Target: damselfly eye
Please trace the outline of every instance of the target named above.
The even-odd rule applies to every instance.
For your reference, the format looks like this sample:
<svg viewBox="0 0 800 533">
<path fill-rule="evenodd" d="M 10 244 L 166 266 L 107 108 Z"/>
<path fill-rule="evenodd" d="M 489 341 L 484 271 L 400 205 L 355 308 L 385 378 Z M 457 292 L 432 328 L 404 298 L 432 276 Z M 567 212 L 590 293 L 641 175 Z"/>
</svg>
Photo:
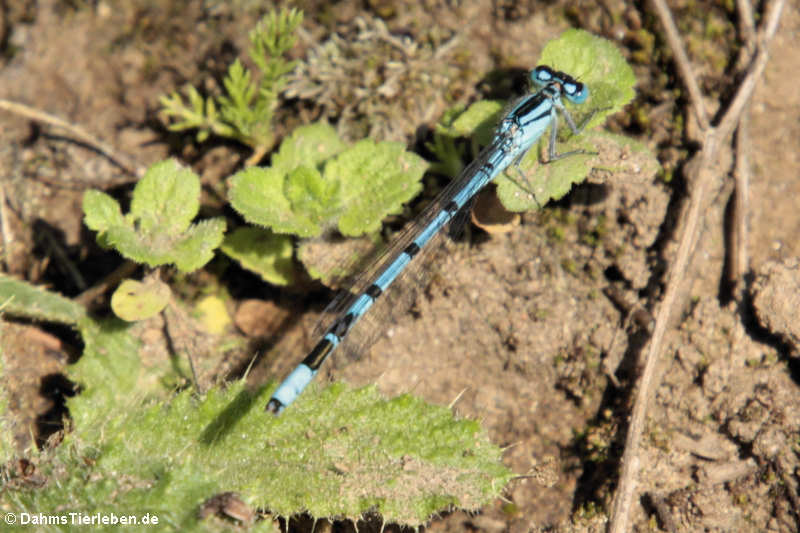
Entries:
<svg viewBox="0 0 800 533">
<path fill-rule="evenodd" d="M 553 70 L 546 66 L 542 65 L 543 66 L 537 66 L 530 74 L 532 82 L 538 86 L 542 86 L 545 85 L 554 79 L 555 75 Z"/>
<path fill-rule="evenodd" d="M 589 95 L 589 90 L 587 86 L 582 83 L 572 80 L 566 82 L 562 82 L 562 94 L 570 101 L 577 104 L 585 102 Z"/>
</svg>

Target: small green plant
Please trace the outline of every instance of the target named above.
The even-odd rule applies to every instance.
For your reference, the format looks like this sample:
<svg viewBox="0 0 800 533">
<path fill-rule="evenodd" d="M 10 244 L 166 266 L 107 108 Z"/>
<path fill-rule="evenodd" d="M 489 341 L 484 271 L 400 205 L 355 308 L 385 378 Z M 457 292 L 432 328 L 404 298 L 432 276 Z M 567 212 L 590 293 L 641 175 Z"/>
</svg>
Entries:
<svg viewBox="0 0 800 533">
<path fill-rule="evenodd" d="M 271 167 L 253 167 L 240 171 L 231 178 L 230 200 L 232 205 L 248 222 L 269 228 L 271 232 L 285 236 L 292 235 L 306 239 L 320 236 L 326 230 L 334 227 L 344 237 L 356 237 L 377 232 L 385 215 L 401 212 L 403 204 L 415 197 L 421 190 L 421 179 L 428 164 L 421 158 L 406 150 L 403 144 L 394 142 L 377 142 L 367 139 L 348 147 L 329 124 L 318 123 L 298 128 L 283 141 L 278 151 L 273 155 Z M 305 266 L 314 277 L 324 277 L 328 270 L 318 262 L 303 259 Z M 243 242 L 240 249 L 256 255 L 262 253 Z M 230 246 L 222 249 L 229 253 L 233 252 Z M 234 244 L 226 238 L 226 245 Z"/>
<path fill-rule="evenodd" d="M 120 485 L 119 500 L 148 498 L 136 508 L 153 508 L 190 526 L 197 518 L 185 512 L 198 502 L 220 492 L 235 491 L 251 505 L 285 517 L 305 512 L 317 517 L 340 517 L 356 520 L 367 511 L 379 512 L 386 521 L 417 527 L 433 513 L 449 506 L 474 509 L 496 497 L 512 475 L 500 462 L 502 451 L 489 442 L 487 433 L 476 422 L 456 419 L 448 408 L 430 406 L 406 394 L 389 400 L 381 398 L 374 387 L 354 389 L 337 384 L 322 390 L 316 387 L 294 405 L 292 416 L 273 417 L 262 410 L 273 389 L 266 386 L 251 393 L 241 381 L 198 398 L 185 391 L 166 402 L 149 403 L 136 377 L 144 373 L 134 350 L 116 354 L 123 371 L 115 371 L 104 363 L 106 348 L 128 342 L 123 331 L 100 334 L 70 374 L 74 380 L 87 384 L 85 392 L 68 402 L 77 429 L 66 442 L 91 455 L 96 476 L 104 480 L 103 486 L 123 471 L 129 476 Z M 158 487 L 157 496 L 148 496 L 136 486 Z"/>
<path fill-rule="evenodd" d="M 87 227 L 98 232 L 97 239 L 102 246 L 113 248 L 126 258 L 153 268 L 173 264 L 184 273 L 204 267 L 218 248 L 269 283 L 280 285 L 290 284 L 295 280 L 294 238 L 318 237 L 324 230 L 335 226 L 342 235 L 352 237 L 376 232 L 387 214 L 396 213 L 421 190 L 421 178 L 427 166 L 425 161 L 399 143 L 364 140 L 350 146 L 343 142 L 330 125 L 319 123 L 298 128 L 282 142 L 269 167 L 250 167 L 231 177 L 230 202 L 247 221 L 263 227 L 240 227 L 223 238 L 226 225 L 221 216 L 192 224 L 200 206 L 200 183 L 197 174 L 170 159 L 154 164 L 134 189 L 130 212 L 124 215 L 117 200 L 100 191 L 92 190 L 85 192 L 83 205 Z M 119 287 L 112 298 L 112 307 L 117 315 L 128 320 L 140 320 L 160 312 L 169 301 L 170 293 L 156 272 L 143 282 L 129 280 Z M 303 256 L 304 265 L 314 277 L 325 277 L 329 271 L 317 260 Z"/>
<path fill-rule="evenodd" d="M 266 14 L 249 35 L 250 44 L 249 57 L 258 69 L 257 73 L 247 68 L 237 58 L 229 67 L 224 81 L 225 94 L 217 97 L 211 96 L 204 98 L 196 88 L 190 85 L 185 90 L 188 106 L 178 92 L 160 98 L 163 115 L 177 120 L 168 127 L 174 131 L 198 129 L 197 138 L 200 143 L 211 134 L 234 139 L 252 148 L 253 154 L 248 161 L 248 165 L 257 163 L 273 146 L 275 139 L 272 124 L 273 113 L 277 105 L 279 93 L 287 84 L 287 74 L 293 70 L 296 63 L 283 58 L 284 54 L 294 46 L 296 39 L 294 32 L 303 20 L 303 12 L 293 9 L 283 9 Z"/>
<path fill-rule="evenodd" d="M 268 509 L 274 518 L 306 513 L 313 516 L 357 520 L 369 512 L 380 513 L 386 522 L 417 527 L 433 514 L 449 507 L 476 509 L 497 497 L 513 474 L 501 463 L 502 450 L 490 442 L 486 431 L 475 421 L 458 419 L 448 408 L 431 406 L 409 395 L 384 400 L 373 386 L 355 390 L 338 384 L 322 390 L 314 386 L 294 404 L 292 416 L 276 417 L 263 411 L 274 384 L 250 392 L 242 381 L 211 389 L 201 397 L 187 389 L 175 394 L 160 378 L 170 371 L 170 361 L 143 363 L 141 355 L 147 348 L 135 336 L 135 328 L 117 319 L 96 320 L 70 307 L 62 296 L 32 288 L 23 282 L 2 279 L 0 297 L 5 302 L 13 295 L 27 294 L 38 310 L 52 310 L 51 319 L 63 319 L 81 333 L 85 348 L 80 360 L 68 368 L 69 379 L 80 385 L 80 393 L 67 401 L 72 424 L 57 448 L 32 453 L 38 476 L 47 483 L 34 485 L 6 470 L 0 505 L 17 516 L 21 513 L 129 515 L 159 519 L 148 531 L 228 531 L 232 524 L 215 518 L 201 519 L 198 512 L 202 503 L 222 493 L 235 492 L 251 509 Z M 276 531 L 268 518 L 253 525 L 257 531 Z M 63 531 L 86 529 L 77 523 L 66 523 Z M 4 400 L 0 393 L 0 418 Z"/>
<path fill-rule="evenodd" d="M 86 225 L 91 229 L 98 232 L 98 242 L 107 247 L 112 247 L 131 260 L 155 267 L 167 264 L 175 264 L 180 271 L 189 272 L 201 267 L 211 259 L 214 249 L 220 244 L 225 227 L 224 219 L 220 217 L 192 224 L 200 208 L 200 178 L 190 169 L 183 168 L 173 160 L 166 160 L 152 165 L 134 188 L 130 211 L 127 215 L 123 215 L 119 203 L 109 195 L 97 190 L 89 190 L 85 193 L 83 203 Z"/>
<path fill-rule="evenodd" d="M 270 284 L 281 286 L 292 284 L 295 280 L 294 247 L 291 236 L 277 234 L 267 229 L 249 226 L 242 226 L 227 234 L 221 247 L 221 251 L 238 262 L 242 267 L 255 273 Z"/>
<path fill-rule="evenodd" d="M 293 258 L 294 238 L 318 237 L 324 230 L 334 227 L 345 237 L 375 233 L 386 215 L 400 212 L 402 206 L 421 190 L 420 181 L 427 165 L 420 157 L 407 151 L 401 143 L 377 142 L 367 139 L 349 147 L 328 124 L 320 123 L 299 128 L 283 140 L 269 167 L 252 167 L 274 144 L 271 120 L 278 96 L 295 64 L 281 58 L 295 43 L 294 32 L 302 21 L 302 12 L 283 9 L 265 16 L 250 34 L 250 57 L 259 70 L 259 79 L 237 59 L 230 67 L 224 82 L 227 95 L 203 98 L 195 87 L 187 87 L 188 106 L 177 92 L 161 98 L 164 114 L 178 120 L 169 127 L 174 130 L 197 129 L 200 142 L 212 134 L 234 138 L 252 147 L 254 152 L 245 165 L 246 169 L 231 177 L 230 203 L 249 222 L 262 228 L 240 227 L 226 237 L 221 248 L 223 252 L 271 283 L 284 286 L 295 280 Z M 308 253 L 301 253 L 301 260 L 313 277 L 327 278 L 329 271 L 317 258 Z"/>
<path fill-rule="evenodd" d="M 98 243 L 105 247 L 113 248 L 129 260 L 155 267 L 172 264 L 184 272 L 190 272 L 202 267 L 210 260 L 222 241 L 226 225 L 224 219 L 219 217 L 192 224 L 200 208 L 200 178 L 191 170 L 183 168 L 172 159 L 153 164 L 135 187 L 129 214 L 123 215 L 119 202 L 107 194 L 96 190 L 87 190 L 83 199 L 84 221 L 89 228 L 97 232 Z M 169 300 L 169 289 L 155 278 L 143 283 L 132 280 L 120 286 L 111 299 L 117 315 L 129 320 L 136 320 L 149 317 L 161 311 Z"/>
</svg>

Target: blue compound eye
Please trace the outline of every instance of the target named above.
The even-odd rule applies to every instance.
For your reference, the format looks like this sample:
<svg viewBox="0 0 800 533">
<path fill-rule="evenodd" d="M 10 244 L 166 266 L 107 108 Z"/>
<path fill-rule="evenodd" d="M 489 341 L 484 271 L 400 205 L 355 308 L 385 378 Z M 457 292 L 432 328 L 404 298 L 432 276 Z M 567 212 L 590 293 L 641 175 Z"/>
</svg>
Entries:
<svg viewBox="0 0 800 533">
<path fill-rule="evenodd" d="M 546 66 L 538 66 L 532 71 L 531 71 L 530 75 L 532 82 L 538 86 L 543 86 L 545 85 L 554 79 L 555 75 L 553 70 Z"/>
<path fill-rule="evenodd" d="M 586 101 L 589 95 L 589 89 L 585 84 L 572 80 L 566 82 L 562 82 L 562 94 L 571 102 L 578 104 L 580 104 Z"/>
</svg>

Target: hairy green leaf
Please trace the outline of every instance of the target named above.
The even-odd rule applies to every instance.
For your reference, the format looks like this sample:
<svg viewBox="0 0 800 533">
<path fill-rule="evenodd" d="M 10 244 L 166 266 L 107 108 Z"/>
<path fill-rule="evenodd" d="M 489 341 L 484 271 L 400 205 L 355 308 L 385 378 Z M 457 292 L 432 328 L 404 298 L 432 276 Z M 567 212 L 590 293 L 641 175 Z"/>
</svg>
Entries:
<svg viewBox="0 0 800 533">
<path fill-rule="evenodd" d="M 83 208 L 85 215 L 84 221 L 89 228 L 95 231 L 101 232 L 105 231 L 110 227 L 122 225 L 125 223 L 119 203 L 110 196 L 102 191 L 92 190 L 87 190 L 84 195 L 83 200 Z"/>
<path fill-rule="evenodd" d="M 152 165 L 134 189 L 130 213 L 123 217 L 118 203 L 110 197 L 97 191 L 86 191 L 83 204 L 86 224 L 98 232 L 98 243 L 113 247 L 124 256 L 132 260 L 148 264 L 152 267 L 173 263 L 181 270 L 187 272 L 201 267 L 211 259 L 214 251 L 222 241 L 225 223 L 223 218 L 210 219 L 194 224 L 190 223 L 199 210 L 200 180 L 190 169 L 184 169 L 171 159 Z"/>
<path fill-rule="evenodd" d="M 323 162 L 343 151 L 347 146 L 339 137 L 334 128 L 326 122 L 322 122 L 298 127 L 287 137 L 282 142 L 277 152 L 273 155 L 271 168 L 287 173 L 302 165 L 308 167 L 319 168 Z"/>
<path fill-rule="evenodd" d="M 79 426 L 69 440 L 79 449 L 92 449 L 93 473 L 87 477 L 87 490 L 96 483 L 99 491 L 109 482 L 118 487 L 117 505 L 144 497 L 136 487 L 158 487 L 163 501 L 149 500 L 161 514 L 187 526 L 197 517 L 190 509 L 204 499 L 222 492 L 233 491 L 252 507 L 269 509 L 276 515 L 286 517 L 306 512 L 317 518 L 331 517 L 357 519 L 366 512 L 380 513 L 385 521 L 414 527 L 426 522 L 434 513 L 454 507 L 474 510 L 496 498 L 512 475 L 500 462 L 502 451 L 490 443 L 485 431 L 474 421 L 456 419 L 449 409 L 427 405 L 407 394 L 390 400 L 382 399 L 373 386 L 354 390 L 338 384 L 321 391 L 312 388 L 293 408 L 277 418 L 262 409 L 270 394 L 269 388 L 252 393 L 241 382 L 224 389 L 212 389 L 200 400 L 189 391 L 180 392 L 169 404 L 137 405 L 114 411 L 101 410 L 105 422 L 98 423 L 97 396 L 70 400 L 70 408 L 81 422 L 89 422 L 84 411 L 94 414 L 93 423 Z"/>
<path fill-rule="evenodd" d="M 381 220 L 387 215 L 401 212 L 403 204 L 418 194 L 422 187 L 420 181 L 427 166 L 426 162 L 415 154 L 406 151 L 402 143 L 386 142 L 376 143 L 369 139 L 365 139 L 340 154 L 325 166 L 324 178 L 340 183 L 341 190 L 340 203 L 344 209 L 338 223 L 339 231 L 346 236 L 357 236 L 376 231 L 380 226 Z"/>
<path fill-rule="evenodd" d="M 241 227 L 226 236 L 221 248 L 223 252 L 240 263 L 243 267 L 256 273 L 269 283 L 276 285 L 290 285 L 294 280 L 293 246 L 291 238 L 285 235 L 279 235 L 265 229 L 249 227 Z"/>
<path fill-rule="evenodd" d="M 67 324 L 75 324 L 86 316 L 86 310 L 79 304 L 58 294 L 16 279 L 0 275 L 0 312 L 15 316 Z"/>
<path fill-rule="evenodd" d="M 164 232 L 171 234 L 177 234 L 186 230 L 199 211 L 200 180 L 191 169 L 181 167 L 173 158 L 153 164 L 137 184 L 132 198 L 130 215 L 137 221 L 139 231 L 146 235 Z"/>
<path fill-rule="evenodd" d="M 337 220 L 339 231 L 345 236 L 356 236 L 375 231 L 384 216 L 401 211 L 403 203 L 414 197 L 421 190 L 420 180 L 426 167 L 424 160 L 406 150 L 402 144 L 364 140 L 346 150 L 331 127 L 323 123 L 301 128 L 283 141 L 271 168 L 248 168 L 234 175 L 231 181 L 230 199 L 232 206 L 250 222 L 268 227 L 277 233 L 293 234 L 302 237 L 316 237 Z M 323 173 L 316 168 L 325 161 Z"/>
<path fill-rule="evenodd" d="M 318 171 L 307 167 L 300 167 L 287 174 L 272 168 L 251 167 L 234 175 L 231 181 L 230 197 L 231 205 L 250 222 L 271 228 L 276 233 L 293 234 L 303 237 L 315 236 L 320 234 L 327 215 L 332 211 L 335 198 L 326 192 L 330 184 L 324 183 Z"/>
<path fill-rule="evenodd" d="M 559 131 L 556 153 L 562 154 L 574 151 L 584 151 L 552 162 L 548 161 L 549 155 L 550 134 L 547 130 L 520 163 L 519 167 L 513 164 L 496 178 L 497 194 L 505 208 L 512 211 L 535 210 L 549 201 L 563 197 L 574 184 L 582 182 L 594 166 L 599 164 L 598 154 L 601 147 L 596 140 L 598 135 L 590 129 L 602 123 L 608 115 L 619 110 L 633 98 L 635 79 L 632 70 L 613 43 L 582 30 L 569 30 L 546 45 L 539 63 L 567 73 L 587 85 L 590 95 L 587 101 L 579 105 L 574 105 L 562 99 L 577 126 L 585 126 L 582 135 L 573 136 L 561 113 L 557 116 Z M 490 144 L 500 119 L 503 105 L 497 101 L 478 102 L 456 117 L 447 116 L 444 124 L 437 128 L 437 135 L 462 135 L 471 132 L 480 145 Z M 440 140 L 432 145 L 442 162 L 437 167 L 441 169 L 462 168 L 453 162 L 454 153 L 449 144 Z"/>
</svg>

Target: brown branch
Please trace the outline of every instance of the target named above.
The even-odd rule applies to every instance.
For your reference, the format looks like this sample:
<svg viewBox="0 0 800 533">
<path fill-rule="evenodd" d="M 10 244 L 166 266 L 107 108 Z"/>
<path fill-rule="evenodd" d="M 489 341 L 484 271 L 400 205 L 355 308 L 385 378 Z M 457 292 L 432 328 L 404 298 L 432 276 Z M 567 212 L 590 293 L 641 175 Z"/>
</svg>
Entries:
<svg viewBox="0 0 800 533">
<path fill-rule="evenodd" d="M 71 135 L 78 141 L 91 147 L 129 174 L 136 177 L 144 176 L 144 168 L 130 162 L 130 158 L 121 154 L 111 146 L 98 139 L 79 126 L 70 123 L 62 119 L 21 103 L 8 100 L 0 99 L 0 109 L 7 111 L 34 121 L 43 123 L 66 130 Z"/>
<path fill-rule="evenodd" d="M 626 439 L 619 482 L 613 504 L 609 529 L 610 533 L 625 533 L 630 530 L 628 523 L 641 463 L 640 449 L 650 400 L 660 380 L 657 371 L 658 356 L 663 350 L 664 337 L 671 318 L 678 310 L 678 297 L 682 283 L 697 236 L 700 219 L 705 206 L 705 199 L 717 175 L 714 168 L 719 149 L 729 138 L 751 96 L 756 83 L 761 76 L 768 59 L 768 46 L 777 28 L 785 0 L 774 0 L 768 4 L 765 18 L 766 23 L 759 35 L 755 56 L 745 77 L 719 125 L 715 127 L 703 128 L 701 118 L 702 148 L 686 166 L 685 172 L 690 191 L 690 199 L 675 261 L 671 267 L 664 297 L 658 308 L 655 325 L 646 355 L 640 383 L 636 395 Z M 692 87 L 696 85 L 687 64 L 681 65 L 686 56 L 676 32 L 668 40 L 678 61 L 679 69 L 690 92 L 696 111 L 701 111 L 699 94 L 692 94 Z M 668 34 L 676 28 L 663 0 L 651 0 Z"/>
<path fill-rule="evenodd" d="M 692 71 L 691 64 L 683 46 L 679 33 L 669 9 L 664 0 L 651 0 L 651 6 L 658 16 L 664 28 L 666 39 L 674 57 L 680 76 L 689 94 L 690 100 L 698 120 L 701 130 L 709 129 L 709 120 L 703 104 L 702 94 L 696 79 Z"/>
<path fill-rule="evenodd" d="M 6 201 L 6 195 L 1 182 L 0 185 L 0 235 L 2 235 L 2 253 L 0 253 L 0 261 L 4 262 L 8 273 L 12 270 L 10 263 L 10 260 L 12 252 L 11 247 L 14 239 L 7 214 Z"/>
<path fill-rule="evenodd" d="M 749 122 L 749 113 L 746 109 L 741 118 L 736 133 L 736 160 L 734 172 L 735 185 L 733 209 L 733 232 L 731 258 L 731 267 L 729 271 L 729 280 L 732 284 L 736 300 L 741 302 L 744 290 L 744 277 L 747 271 L 749 260 L 748 230 L 749 196 L 749 186 L 751 173 L 749 153 L 750 149 Z"/>
<path fill-rule="evenodd" d="M 85 307 L 90 308 L 94 300 L 112 288 L 118 286 L 121 281 L 131 275 L 139 266 L 132 261 L 126 260 L 112 272 L 106 276 L 99 282 L 81 293 L 75 297 L 75 301 Z"/>
</svg>

